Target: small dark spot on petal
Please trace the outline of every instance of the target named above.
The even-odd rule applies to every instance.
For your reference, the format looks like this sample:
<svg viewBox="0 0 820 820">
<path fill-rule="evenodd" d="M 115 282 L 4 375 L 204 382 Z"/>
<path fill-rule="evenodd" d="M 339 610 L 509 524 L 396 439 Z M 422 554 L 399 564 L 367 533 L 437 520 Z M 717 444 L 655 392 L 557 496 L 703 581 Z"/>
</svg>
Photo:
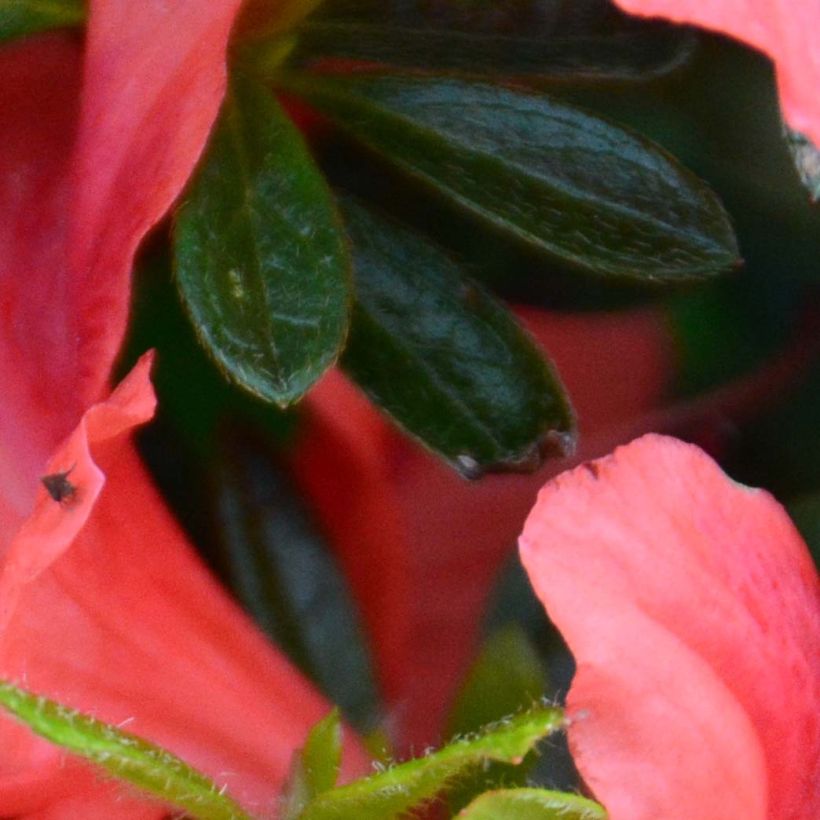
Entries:
<svg viewBox="0 0 820 820">
<path fill-rule="evenodd" d="M 68 471 L 54 473 L 42 477 L 41 480 L 47 491 L 53 500 L 59 503 L 67 502 L 72 499 L 76 493 L 76 486 L 68 480 L 68 476 L 74 468 L 73 465 Z"/>
</svg>

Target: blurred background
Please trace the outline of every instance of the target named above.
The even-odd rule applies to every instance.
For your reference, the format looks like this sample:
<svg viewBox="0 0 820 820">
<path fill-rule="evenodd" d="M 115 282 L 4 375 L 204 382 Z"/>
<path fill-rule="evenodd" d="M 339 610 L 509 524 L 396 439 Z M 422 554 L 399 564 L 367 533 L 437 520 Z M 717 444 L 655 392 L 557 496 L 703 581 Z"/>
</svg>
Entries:
<svg viewBox="0 0 820 820">
<path fill-rule="evenodd" d="M 574 461 L 549 460 L 535 476 L 489 476 L 469 483 L 384 419 L 339 373 L 330 374 L 299 406 L 281 412 L 226 381 L 200 346 L 175 292 L 167 225 L 161 225 L 143 249 L 137 275 L 130 340 L 120 365 L 123 374 L 146 348 L 157 348 L 158 417 L 140 435 L 141 450 L 167 500 L 198 548 L 259 624 L 387 756 L 416 752 L 454 732 L 470 731 L 543 696 L 560 701 L 572 673 L 571 661 L 532 594 L 515 558 L 514 542 L 539 485 Z M 743 264 L 725 275 L 669 288 L 605 281 L 562 270 L 470 223 L 344 137 L 313 111 L 286 99 L 329 180 L 430 237 L 516 310 L 553 360 L 575 405 L 580 433 L 577 458 L 595 457 L 644 432 L 660 430 L 703 446 L 736 481 L 766 488 L 787 504 L 815 553 L 820 542 L 820 287 L 820 212 L 798 176 L 781 121 L 769 61 L 724 37 L 629 21 L 602 1 L 481 3 L 477 0 L 402 0 L 373 2 L 330 0 L 311 18 L 296 61 L 355 59 L 341 49 L 324 54 L 326 27 L 356 21 L 445 35 L 477 32 L 550 45 L 575 37 L 579 50 L 606 45 L 618 60 L 617 38 L 638 33 L 647 52 L 627 50 L 635 75 L 615 79 L 580 70 L 590 63 L 585 52 L 538 82 L 539 90 L 630 127 L 655 141 L 711 186 L 724 204 L 736 232 Z M 554 744 L 539 757 L 537 779 L 550 785 L 573 786 L 573 772 L 561 749 Z"/>
</svg>

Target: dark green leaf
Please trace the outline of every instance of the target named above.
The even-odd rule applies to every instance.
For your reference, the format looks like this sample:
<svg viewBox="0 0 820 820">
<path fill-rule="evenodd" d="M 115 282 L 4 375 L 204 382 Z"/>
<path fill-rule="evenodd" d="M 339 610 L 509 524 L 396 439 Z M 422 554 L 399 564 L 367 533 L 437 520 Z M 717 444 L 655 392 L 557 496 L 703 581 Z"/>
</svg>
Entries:
<svg viewBox="0 0 820 820">
<path fill-rule="evenodd" d="M 820 492 L 803 496 L 788 505 L 788 510 L 808 546 L 816 565 L 820 568 Z"/>
<path fill-rule="evenodd" d="M 695 39 L 691 32 L 664 26 L 645 30 L 616 32 L 611 34 L 537 37 L 501 35 L 484 32 L 449 31 L 427 28 L 410 28 L 357 21 L 311 22 L 299 28 L 296 49 L 291 58 L 298 64 L 308 64 L 328 58 L 344 58 L 432 72 L 444 72 L 467 76 L 484 76 L 513 78 L 532 85 L 558 80 L 643 80 L 669 72 L 684 64 L 693 51 Z"/>
<path fill-rule="evenodd" d="M 232 87 L 202 167 L 176 218 L 175 253 L 179 290 L 204 345 L 229 376 L 252 393 L 283 406 L 298 400 L 335 360 L 345 339 L 349 305 L 349 263 L 331 196 L 299 134 L 263 85 L 238 77 Z"/>
<path fill-rule="evenodd" d="M 787 143 L 796 169 L 803 184 L 808 191 L 812 202 L 816 203 L 820 198 L 820 150 L 807 138 L 800 133 L 784 126 Z"/>
<path fill-rule="evenodd" d="M 80 0 L 0 0 L 0 42 L 52 29 L 82 25 L 85 18 L 84 3 Z"/>
<path fill-rule="evenodd" d="M 478 285 L 462 278 L 458 267 L 446 255 L 414 234 L 385 221 L 351 203 L 344 209 L 355 259 L 356 301 L 350 339 L 342 365 L 377 404 L 386 409 L 401 425 L 470 478 L 488 470 L 535 469 L 546 451 L 564 453 L 572 447 L 574 432 L 572 414 L 558 379 L 535 344 L 506 309 Z"/>
<path fill-rule="evenodd" d="M 450 201 L 504 234 L 571 266 L 598 274 L 656 282 L 684 281 L 716 273 L 738 262 L 735 239 L 726 213 L 711 190 L 650 141 L 566 104 L 547 97 L 453 79 L 420 77 L 283 75 L 282 84 L 330 116 L 352 136 Z"/>
<path fill-rule="evenodd" d="M 542 698 L 548 687 L 546 669 L 522 628 L 514 624 L 509 624 L 495 632 L 489 637 L 471 670 L 459 695 L 449 722 L 448 734 L 455 735 L 477 730 L 481 726 L 523 709 Z"/>
<path fill-rule="evenodd" d="M 308 805 L 300 820 L 337 820 L 354 817 L 358 820 L 382 820 L 399 816 L 438 794 L 468 769 L 490 760 L 509 763 L 519 763 L 539 740 L 561 728 L 563 716 L 559 709 L 541 708 L 512 718 L 489 729 L 482 735 L 459 740 L 428 756 L 397 765 L 351 784 L 326 792 Z"/>
<path fill-rule="evenodd" d="M 69 751 L 85 758 L 100 766 L 116 778 L 123 780 L 165 802 L 178 806 L 200 820 L 249 820 L 248 816 L 224 791 L 208 778 L 171 753 L 145 740 L 43 697 L 31 694 L 6 682 L 0 682 L 0 704 L 39 735 Z M 214 703 L 213 708 L 218 709 L 220 704 Z"/>
<path fill-rule="evenodd" d="M 285 797 L 282 815 L 284 820 L 296 820 L 309 802 L 319 795 L 335 786 L 340 769 L 342 750 L 342 728 L 338 709 L 334 709 L 311 729 L 304 747 L 295 754 L 291 774 L 284 793 Z"/>
<path fill-rule="evenodd" d="M 530 788 L 491 791 L 479 797 L 457 815 L 462 820 L 606 820 L 606 812 L 599 804 L 574 794 Z"/>
<path fill-rule="evenodd" d="M 368 654 L 355 608 L 344 579 L 330 551 L 284 473 L 256 439 L 235 436 L 224 440 L 217 468 L 215 506 L 219 524 L 216 536 L 221 546 L 220 565 L 231 589 L 257 622 L 332 701 L 339 704 L 349 719 L 365 728 L 379 712 Z"/>
</svg>

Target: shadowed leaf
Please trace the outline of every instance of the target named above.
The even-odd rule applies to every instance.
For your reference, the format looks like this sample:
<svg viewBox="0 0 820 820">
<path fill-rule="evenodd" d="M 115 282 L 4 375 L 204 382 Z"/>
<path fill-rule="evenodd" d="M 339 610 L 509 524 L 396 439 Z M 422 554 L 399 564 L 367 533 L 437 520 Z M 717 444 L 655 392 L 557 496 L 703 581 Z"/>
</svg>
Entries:
<svg viewBox="0 0 820 820">
<path fill-rule="evenodd" d="M 459 267 L 442 252 L 417 235 L 380 218 L 349 202 L 344 211 L 355 257 L 356 300 L 350 340 L 342 362 L 344 367 L 372 398 L 410 432 L 466 476 L 474 478 L 489 470 L 534 470 L 546 454 L 565 454 L 574 443 L 574 423 L 568 401 L 557 377 L 534 342 L 507 309 L 480 286 L 462 277 Z"/>
</svg>

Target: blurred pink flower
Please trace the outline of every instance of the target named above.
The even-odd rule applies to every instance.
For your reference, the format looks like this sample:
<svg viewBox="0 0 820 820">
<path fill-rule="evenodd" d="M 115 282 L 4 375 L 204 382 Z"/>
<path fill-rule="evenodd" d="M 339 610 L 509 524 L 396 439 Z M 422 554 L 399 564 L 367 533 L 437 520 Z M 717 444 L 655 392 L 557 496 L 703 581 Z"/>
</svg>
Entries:
<svg viewBox="0 0 820 820">
<path fill-rule="evenodd" d="M 154 413 L 146 358 L 110 396 L 109 376 L 126 327 L 133 253 L 146 231 L 159 220 L 181 190 L 203 148 L 225 89 L 225 47 L 239 0 L 92 0 L 85 42 L 71 35 L 48 35 L 0 48 L 0 382 L 0 676 L 112 723 L 128 722 L 129 730 L 164 745 L 224 784 L 251 811 L 271 815 L 292 752 L 328 707 L 290 665 L 271 648 L 204 570 L 153 488 L 133 449 L 129 431 Z M 160 818 L 168 810 L 98 776 L 10 719 L 0 716 L 0 813 L 45 818 Z M 75 494 L 58 503 L 39 482 L 44 474 L 66 471 Z M 361 766 L 365 758 L 351 747 L 351 766 Z"/>
<path fill-rule="evenodd" d="M 820 146 L 820 51 L 817 47 L 817 33 L 820 28 L 820 5 L 814 0 L 615 0 L 616 4 L 628 12 L 639 15 L 664 17 L 672 21 L 702 26 L 739 39 L 767 54 L 775 63 L 781 103 L 786 121 L 791 127 L 811 139 L 815 145 Z"/>
<path fill-rule="evenodd" d="M 567 699 L 570 747 L 583 778 L 614 820 L 765 820 L 806 820 L 820 814 L 820 583 L 808 551 L 783 509 L 766 493 L 733 483 L 699 448 L 653 434 L 616 450 L 613 455 L 563 474 L 543 488 L 520 539 L 521 556 L 536 592 L 576 658 L 577 672 Z"/>
</svg>

